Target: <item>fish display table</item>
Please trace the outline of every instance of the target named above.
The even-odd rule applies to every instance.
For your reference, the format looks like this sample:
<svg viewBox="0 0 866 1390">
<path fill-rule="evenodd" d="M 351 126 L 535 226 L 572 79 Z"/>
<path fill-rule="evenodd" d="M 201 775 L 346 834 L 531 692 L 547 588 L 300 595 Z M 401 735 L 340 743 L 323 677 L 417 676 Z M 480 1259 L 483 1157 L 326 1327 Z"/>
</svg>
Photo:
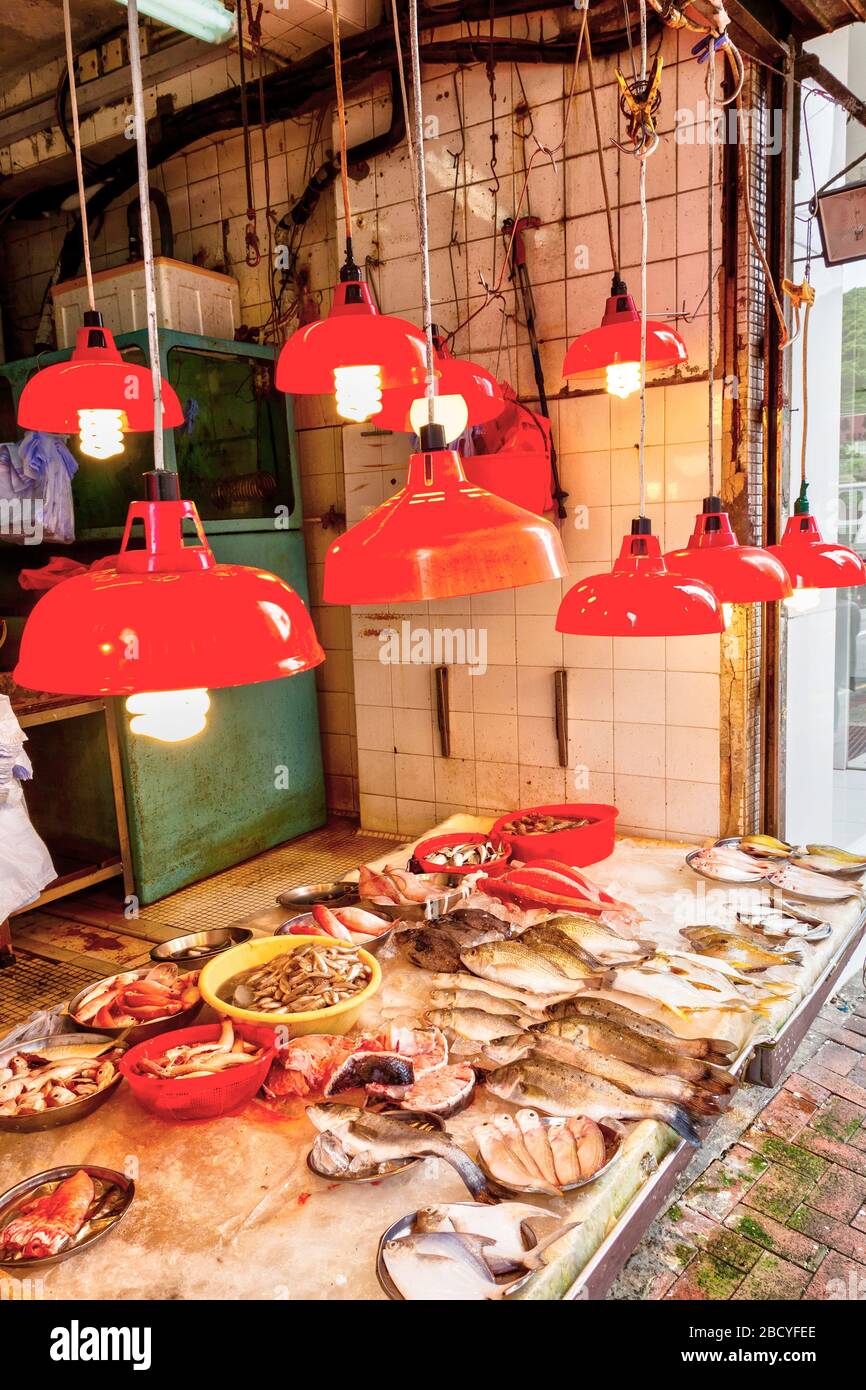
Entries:
<svg viewBox="0 0 866 1390">
<path fill-rule="evenodd" d="M 88 1163 L 119 1170 L 135 1181 L 136 1197 L 121 1225 L 93 1248 L 45 1271 L 41 1296 L 48 1299 L 158 1298 L 367 1300 L 385 1297 L 375 1274 L 379 1237 L 391 1223 L 421 1207 L 469 1199 L 455 1171 L 436 1159 L 426 1159 L 387 1179 L 363 1183 L 330 1183 L 311 1172 L 305 1159 L 315 1136 L 300 1099 L 274 1104 L 258 1099 L 225 1118 L 187 1123 L 165 1122 L 143 1110 L 123 1084 L 104 1106 L 79 1123 L 38 1133 L 0 1135 L 0 1187 L 3 1191 L 30 1175 L 59 1165 Z M 545 1253 L 545 1265 L 514 1295 L 521 1300 L 600 1297 L 665 1199 L 690 1152 L 663 1123 L 644 1120 L 630 1127 L 616 1162 L 596 1181 L 566 1197 L 530 1199 L 578 1224 Z M 645 914 L 639 933 L 662 948 L 683 947 L 679 927 L 725 914 L 733 903 L 754 905 L 757 889 L 729 889 L 701 880 L 685 865 L 682 845 L 621 838 L 611 857 L 588 870 L 595 881 Z M 864 919 L 857 901 L 821 909 L 833 927 L 829 937 L 805 949 L 803 966 L 780 968 L 778 978 L 791 980 L 795 991 L 770 1005 L 765 1014 L 707 1012 L 677 1028 L 690 1036 L 723 1036 L 735 1044 L 744 1067 L 757 1043 L 775 1038 L 863 933 Z M 415 1019 L 429 992 L 431 977 L 394 953 L 381 956 L 385 978 L 381 992 L 366 1006 L 361 1026 Z M 446 1122 L 458 1144 L 502 1104 L 479 1087 L 471 1107 Z M 489 830 L 490 820 L 457 815 L 437 830 Z M 390 847 L 375 867 L 406 863 L 408 848 Z"/>
</svg>

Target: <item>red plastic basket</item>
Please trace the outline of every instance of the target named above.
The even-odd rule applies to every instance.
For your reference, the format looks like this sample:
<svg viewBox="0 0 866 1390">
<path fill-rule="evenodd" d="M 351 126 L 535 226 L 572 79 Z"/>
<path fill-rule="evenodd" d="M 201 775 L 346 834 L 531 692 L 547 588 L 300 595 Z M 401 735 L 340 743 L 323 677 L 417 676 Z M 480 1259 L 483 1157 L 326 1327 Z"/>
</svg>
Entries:
<svg viewBox="0 0 866 1390">
<path fill-rule="evenodd" d="M 263 1084 L 275 1054 L 274 1046 L 268 1046 L 260 1060 L 212 1076 L 172 1079 L 162 1079 L 141 1074 L 134 1069 L 142 1059 L 157 1056 L 174 1046 L 214 1041 L 220 1036 L 221 1026 L 216 1023 L 165 1033 L 134 1046 L 125 1053 L 120 1062 L 120 1070 L 140 1104 L 161 1118 L 180 1121 L 214 1118 L 228 1114 L 251 1099 Z"/>
<path fill-rule="evenodd" d="M 613 851 L 615 840 L 615 823 L 620 811 L 610 804 L 588 803 L 563 803 L 530 807 L 509 813 L 499 818 L 492 827 L 491 834 L 498 837 L 508 844 L 514 859 L 529 862 L 536 859 L 551 859 L 575 867 L 586 867 L 607 858 Z M 590 824 L 552 833 L 536 835 L 516 835 L 502 828 L 511 821 L 529 813 L 566 817 L 585 817 L 590 819 Z"/>
<path fill-rule="evenodd" d="M 429 861 L 429 855 L 445 848 L 468 844 L 473 845 L 486 843 L 490 838 L 495 846 L 499 837 L 494 835 L 486 835 L 475 832 L 451 832 L 423 840 L 416 846 L 413 857 L 423 873 L 445 873 L 456 877 L 481 872 L 489 876 L 497 876 L 507 870 L 509 858 L 509 847 L 503 842 L 501 846 L 501 855 L 483 865 L 443 866 Z"/>
</svg>

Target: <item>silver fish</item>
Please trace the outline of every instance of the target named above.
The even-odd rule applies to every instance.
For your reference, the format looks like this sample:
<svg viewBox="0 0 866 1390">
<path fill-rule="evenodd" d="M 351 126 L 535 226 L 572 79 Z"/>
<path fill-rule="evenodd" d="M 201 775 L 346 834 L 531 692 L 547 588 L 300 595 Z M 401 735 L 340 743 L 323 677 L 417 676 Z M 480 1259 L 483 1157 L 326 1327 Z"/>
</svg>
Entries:
<svg viewBox="0 0 866 1390">
<path fill-rule="evenodd" d="M 371 1165 L 414 1156 L 431 1156 L 439 1158 L 450 1164 L 458 1173 L 468 1189 L 477 1200 L 487 1196 L 487 1183 L 482 1171 L 467 1154 L 444 1134 L 421 1131 L 397 1120 L 352 1106 L 330 1104 L 307 1107 L 307 1116 L 319 1131 L 333 1134 L 347 1153 L 353 1156 L 367 1154 Z"/>
</svg>

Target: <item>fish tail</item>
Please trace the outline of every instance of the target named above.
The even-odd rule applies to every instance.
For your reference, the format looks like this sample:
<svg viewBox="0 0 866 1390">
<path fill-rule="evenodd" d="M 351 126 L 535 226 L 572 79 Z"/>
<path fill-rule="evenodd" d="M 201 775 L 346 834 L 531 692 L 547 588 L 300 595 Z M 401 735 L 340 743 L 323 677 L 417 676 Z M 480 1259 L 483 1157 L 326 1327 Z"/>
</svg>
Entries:
<svg viewBox="0 0 866 1390">
<path fill-rule="evenodd" d="M 442 1158 L 454 1168 L 475 1200 L 492 1202 L 493 1200 L 489 1192 L 487 1180 L 482 1170 L 465 1152 L 455 1145 L 449 1144 L 446 1151 L 432 1148 L 428 1151 L 432 1156 Z"/>
<path fill-rule="evenodd" d="M 560 1225 L 552 1232 L 542 1239 L 522 1258 L 522 1262 L 528 1270 L 534 1270 L 540 1267 L 544 1262 L 541 1257 L 544 1251 L 570 1231 L 578 1227 L 581 1222 L 571 1222 Z"/>
<path fill-rule="evenodd" d="M 723 1095 L 733 1090 L 738 1083 L 736 1078 L 729 1072 L 721 1070 L 710 1072 L 708 1068 L 707 1073 L 695 1081 L 695 1085 L 703 1091 L 713 1094 Z"/>
<path fill-rule="evenodd" d="M 695 1089 L 690 1094 L 688 1100 L 684 1102 L 692 1113 L 703 1115 L 718 1115 L 725 1104 L 726 1097 Z"/>
<path fill-rule="evenodd" d="M 664 1105 L 662 1113 L 666 1122 L 681 1138 L 694 1147 L 700 1147 L 701 1140 L 696 1131 L 686 1112 L 680 1105 Z"/>
</svg>

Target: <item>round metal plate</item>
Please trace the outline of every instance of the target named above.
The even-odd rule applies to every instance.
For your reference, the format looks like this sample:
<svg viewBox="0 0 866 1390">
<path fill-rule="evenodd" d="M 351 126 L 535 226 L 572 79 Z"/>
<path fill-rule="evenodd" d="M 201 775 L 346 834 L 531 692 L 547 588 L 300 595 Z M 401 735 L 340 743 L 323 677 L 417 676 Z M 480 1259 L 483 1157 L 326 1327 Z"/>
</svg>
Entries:
<svg viewBox="0 0 866 1390">
<path fill-rule="evenodd" d="M 600 1125 L 605 1141 L 605 1162 L 594 1174 L 558 1189 L 563 1193 L 574 1191 L 592 1184 L 607 1173 L 619 1157 L 622 1145 L 622 1136 L 605 1125 Z M 477 1161 L 479 1166 L 491 1182 L 495 1192 L 501 1192 L 511 1196 L 551 1196 L 550 1192 L 540 1188 L 522 1187 L 511 1187 L 496 1176 L 487 1166 L 479 1154 Z M 539 1116 L 545 1128 L 552 1128 L 563 1123 L 561 1117 L 547 1116 Z"/>
<path fill-rule="evenodd" d="M 183 968 L 197 968 L 216 955 L 252 938 L 251 930 L 241 927 L 220 927 L 187 934 L 159 944 L 151 949 L 150 955 L 154 962 L 172 962 Z"/>
<path fill-rule="evenodd" d="M 383 1172 L 375 1169 L 363 1174 L 347 1174 L 341 1175 L 322 1172 L 313 1165 L 311 1148 L 307 1155 L 307 1165 L 311 1172 L 329 1182 L 363 1183 L 382 1180 L 402 1172 L 414 1166 L 423 1159 L 423 1155 L 414 1156 Z M 438 1116 L 425 1112 L 413 1112 L 390 1109 L 378 1112 L 384 1116 L 405 1123 L 409 1127 L 429 1133 L 445 1131 L 444 1121 Z M 319 1108 L 326 1108 L 330 1102 L 323 1102 Z"/>
<path fill-rule="evenodd" d="M 329 906 L 346 906 L 358 901 L 359 896 L 357 883 L 349 881 L 331 881 L 313 884 L 297 886 L 278 894 L 277 901 L 281 906 L 296 908 L 301 911 L 315 904 L 323 904 Z"/>
<path fill-rule="evenodd" d="M 0 1132 L 32 1133 L 66 1125 L 86 1117 L 102 1105 L 118 1086 L 122 1078 L 118 1069 L 115 1077 L 97 1092 L 63 1106 L 57 1106 L 39 1113 L 16 1116 L 0 1116 Z M 57 1034 L 8 1046 L 0 1045 L 0 1068 L 4 1067 L 8 1059 L 17 1054 L 40 1053 L 59 1048 L 92 1047 L 104 1044 L 106 1050 L 119 1045 L 121 1052 L 127 1049 L 114 1038 L 94 1033 Z"/>
<path fill-rule="evenodd" d="M 63 1181 L 83 1169 L 93 1179 L 96 1190 L 93 1218 L 95 1229 L 89 1230 L 90 1220 L 86 1221 L 78 1235 L 59 1253 L 42 1258 L 14 1260 L 0 1256 L 0 1267 L 16 1273 L 40 1270 L 59 1263 L 87 1249 L 112 1231 L 125 1216 L 134 1198 L 135 1186 L 133 1181 L 117 1171 L 85 1164 L 78 1164 L 45 1171 L 22 1181 L 0 1196 L 0 1230 L 9 1223 L 23 1203 L 54 1190 Z M 105 1217 L 98 1215 L 104 1204 L 108 1207 L 109 1214 Z"/>
<path fill-rule="evenodd" d="M 407 1301 L 392 1280 L 384 1259 L 384 1250 L 387 1244 L 395 1240 L 403 1239 L 412 1234 L 418 1215 L 416 1210 L 400 1218 L 389 1226 L 380 1238 L 377 1251 L 376 1271 L 379 1284 L 388 1297 L 395 1301 Z M 512 1293 L 524 1285 L 531 1276 L 531 1271 L 513 1278 L 502 1276 L 497 1281 L 508 1287 L 508 1292 Z M 471 1210 L 475 1204 L 467 1203 L 448 1203 L 449 1207 L 461 1206 Z"/>
</svg>

